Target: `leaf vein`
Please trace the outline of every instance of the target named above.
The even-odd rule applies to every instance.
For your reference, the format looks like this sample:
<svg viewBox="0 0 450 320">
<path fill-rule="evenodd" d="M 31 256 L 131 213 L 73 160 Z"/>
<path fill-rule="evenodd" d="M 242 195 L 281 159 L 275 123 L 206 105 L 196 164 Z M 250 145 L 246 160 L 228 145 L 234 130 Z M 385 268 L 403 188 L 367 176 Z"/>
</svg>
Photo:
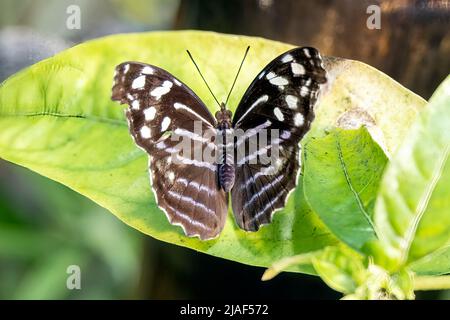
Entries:
<svg viewBox="0 0 450 320">
<path fill-rule="evenodd" d="M 433 192 L 442 174 L 443 169 L 447 161 L 449 154 L 450 144 L 447 144 L 441 157 L 438 161 L 436 166 L 432 174 L 431 180 L 428 186 L 425 190 L 420 199 L 414 213 L 414 218 L 407 231 L 405 239 L 403 243 L 403 250 L 401 254 L 401 259 L 402 263 L 405 263 L 409 252 L 419 224 L 424 214 L 430 200 Z"/>
<path fill-rule="evenodd" d="M 377 234 L 375 227 L 369 215 L 365 209 L 361 199 L 358 193 L 353 187 L 345 162 L 343 158 L 342 149 L 339 141 L 337 138 L 336 142 L 337 141 L 336 145 L 337 147 L 339 160 L 346 180 L 346 182 L 354 196 L 356 200 L 360 210 L 369 224 L 372 228 L 376 236 L 378 237 Z"/>
<path fill-rule="evenodd" d="M 127 126 L 126 122 L 118 119 L 114 119 L 104 118 L 93 116 L 88 116 L 80 114 L 81 115 L 64 114 L 52 112 L 48 112 L 44 111 L 44 112 L 35 113 L 19 114 L 0 114 L 1 117 L 33 117 L 46 116 L 64 118 L 75 118 L 82 119 L 99 122 L 107 123 L 119 126 Z"/>
</svg>

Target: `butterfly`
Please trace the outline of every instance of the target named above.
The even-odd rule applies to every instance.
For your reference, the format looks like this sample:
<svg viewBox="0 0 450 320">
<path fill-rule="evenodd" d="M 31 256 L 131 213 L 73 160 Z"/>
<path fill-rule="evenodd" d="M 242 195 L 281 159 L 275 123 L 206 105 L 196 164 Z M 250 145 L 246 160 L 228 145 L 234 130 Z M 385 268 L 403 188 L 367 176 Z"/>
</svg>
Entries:
<svg viewBox="0 0 450 320">
<path fill-rule="evenodd" d="M 285 52 L 273 60 L 257 75 L 244 94 L 233 115 L 224 102 L 214 117 L 203 102 L 187 85 L 165 70 L 153 65 L 136 62 L 124 62 L 116 67 L 112 92 L 112 99 L 128 106 L 125 112 L 131 134 L 136 144 L 149 155 L 150 182 L 158 205 L 165 213 L 170 223 L 181 226 L 187 236 L 197 236 L 203 240 L 216 238 L 224 227 L 228 211 L 229 196 L 237 226 L 247 231 L 257 231 L 261 225 L 270 223 L 274 212 L 284 207 L 289 193 L 295 188 L 300 170 L 300 141 L 309 129 L 314 118 L 314 106 L 327 79 L 321 55 L 314 47 L 299 47 Z M 271 149 L 275 138 L 278 145 L 276 160 L 266 163 L 257 160 Z M 172 139 L 175 135 L 182 138 L 188 138 L 194 142 L 180 153 L 179 141 Z M 278 132 L 278 136 L 269 134 L 271 143 L 264 144 L 254 137 L 263 132 Z M 192 153 L 211 154 L 216 161 L 208 161 L 186 155 Z M 204 132 L 212 133 L 213 139 L 204 138 Z M 231 135 L 236 131 L 243 132 L 238 138 Z M 238 74 L 249 49 L 248 47 L 239 69 Z M 199 68 L 188 52 L 203 79 Z"/>
</svg>

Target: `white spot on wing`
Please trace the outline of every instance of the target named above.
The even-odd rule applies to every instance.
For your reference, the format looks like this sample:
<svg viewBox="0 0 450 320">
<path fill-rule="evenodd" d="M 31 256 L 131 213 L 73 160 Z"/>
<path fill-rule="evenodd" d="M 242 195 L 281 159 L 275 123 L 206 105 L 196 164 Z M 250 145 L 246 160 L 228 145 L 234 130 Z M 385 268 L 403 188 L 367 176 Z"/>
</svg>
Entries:
<svg viewBox="0 0 450 320">
<path fill-rule="evenodd" d="M 304 53 L 307 58 L 311 58 L 311 56 L 310 52 L 308 48 L 303 48 L 303 51 Z"/>
<path fill-rule="evenodd" d="M 276 117 L 279 121 L 284 121 L 284 116 L 281 110 L 277 107 L 274 109 L 274 113 Z"/>
<path fill-rule="evenodd" d="M 154 73 L 153 67 L 152 69 L 150 66 L 146 66 L 142 69 L 141 73 L 144 74 L 150 75 Z"/>
<path fill-rule="evenodd" d="M 287 85 L 289 83 L 287 79 L 281 76 L 277 76 L 277 77 L 270 79 L 269 82 L 274 85 L 281 86 Z"/>
<path fill-rule="evenodd" d="M 291 133 L 288 131 L 283 131 L 280 137 L 282 138 L 280 139 L 286 140 L 290 138 L 291 137 Z"/>
<path fill-rule="evenodd" d="M 279 169 L 283 164 L 283 160 L 279 158 L 275 160 L 277 161 L 276 162 L 275 164 L 277 169 Z"/>
<path fill-rule="evenodd" d="M 291 68 L 294 75 L 301 75 L 305 74 L 305 68 L 301 64 L 293 62 L 292 64 L 291 62 Z"/>
<path fill-rule="evenodd" d="M 130 66 L 129 64 L 128 64 L 127 63 L 124 67 L 124 71 L 123 71 L 125 75 L 129 70 Z"/>
<path fill-rule="evenodd" d="M 144 110 L 144 112 L 145 120 L 150 121 L 154 119 L 156 114 L 156 108 L 152 106 Z"/>
<path fill-rule="evenodd" d="M 138 77 L 132 82 L 132 89 L 142 89 L 145 85 L 145 81 L 146 77 L 143 75 Z"/>
<path fill-rule="evenodd" d="M 151 132 L 149 127 L 147 126 L 142 126 L 140 130 L 140 134 L 142 138 L 147 139 L 151 137 Z"/>
<path fill-rule="evenodd" d="M 302 126 L 304 123 L 304 118 L 302 114 L 301 113 L 297 113 L 294 117 L 294 125 L 298 127 Z"/>
<path fill-rule="evenodd" d="M 285 100 L 289 108 L 295 110 L 297 107 L 298 101 L 298 97 L 291 95 L 287 95 L 285 98 Z"/>
<path fill-rule="evenodd" d="M 140 106 L 140 104 L 139 100 L 133 100 L 131 104 L 132 108 L 132 109 L 139 110 Z"/>
<path fill-rule="evenodd" d="M 175 83 L 177 86 L 181 86 L 182 85 L 181 82 L 176 79 L 173 79 Z"/>
<path fill-rule="evenodd" d="M 169 171 L 167 175 L 168 179 L 170 183 L 173 183 L 175 178 L 175 175 L 173 171 Z"/>
<path fill-rule="evenodd" d="M 167 94 L 170 90 L 173 85 L 173 84 L 171 81 L 165 80 L 162 85 L 154 89 L 150 92 L 150 95 L 153 96 L 158 100 L 162 97 L 160 96 Z"/>
<path fill-rule="evenodd" d="M 273 78 L 277 76 L 274 72 L 270 72 L 266 75 L 266 79 L 271 80 L 269 79 Z"/>
<path fill-rule="evenodd" d="M 300 94 L 302 97 L 306 97 L 309 93 L 309 91 L 308 87 L 304 86 L 303 85 L 300 89 Z"/>
<path fill-rule="evenodd" d="M 291 54 L 287 54 L 283 56 L 281 60 L 284 64 L 285 63 L 289 62 L 293 60 L 293 56 Z"/>
<path fill-rule="evenodd" d="M 166 131 L 168 128 L 171 122 L 171 119 L 170 118 L 166 116 L 163 120 L 161 124 L 161 131 Z"/>
</svg>

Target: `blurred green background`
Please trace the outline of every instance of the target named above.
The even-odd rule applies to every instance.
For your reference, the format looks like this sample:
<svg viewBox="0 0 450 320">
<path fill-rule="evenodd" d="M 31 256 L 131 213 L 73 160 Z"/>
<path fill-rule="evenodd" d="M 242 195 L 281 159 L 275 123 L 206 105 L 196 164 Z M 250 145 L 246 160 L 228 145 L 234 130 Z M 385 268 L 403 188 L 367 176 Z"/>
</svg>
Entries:
<svg viewBox="0 0 450 320">
<path fill-rule="evenodd" d="M 311 45 L 319 48 L 323 54 L 361 60 L 383 71 L 411 90 L 427 99 L 450 71 L 450 4 L 446 1 L 365 1 L 337 0 L 304 1 L 292 0 L 90 0 L 0 0 L 0 81 L 21 69 L 71 46 L 92 38 L 115 33 L 178 29 L 198 29 L 263 37 L 303 45 Z M 260 282 L 263 269 L 223 260 L 157 241 L 140 233 L 124 224 L 107 211 L 62 185 L 0 159 L 0 299 L 119 299 L 230 298 L 280 298 L 335 299 L 341 297 L 316 278 L 306 275 L 285 273 L 268 282 Z M 382 11 L 381 30 L 371 30 L 366 27 L 367 7 L 371 4 L 378 4 Z M 81 269 L 81 290 L 66 289 L 67 269 L 68 265 L 78 265 Z M 81 10 L 81 30 L 70 30 L 66 27 L 67 9 L 71 5 L 78 5 Z M 418 293 L 417 299 L 449 299 L 450 291 Z"/>
</svg>

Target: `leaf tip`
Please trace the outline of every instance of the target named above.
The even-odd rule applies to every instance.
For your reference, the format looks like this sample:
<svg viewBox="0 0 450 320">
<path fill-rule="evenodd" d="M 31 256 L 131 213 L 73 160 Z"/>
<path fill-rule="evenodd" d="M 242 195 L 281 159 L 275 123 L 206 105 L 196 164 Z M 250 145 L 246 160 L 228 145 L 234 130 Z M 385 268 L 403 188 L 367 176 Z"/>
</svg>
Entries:
<svg viewBox="0 0 450 320">
<path fill-rule="evenodd" d="M 266 270 L 262 276 L 261 280 L 263 281 L 267 281 L 273 279 L 278 273 L 277 271 L 272 268 L 270 268 Z"/>
</svg>

